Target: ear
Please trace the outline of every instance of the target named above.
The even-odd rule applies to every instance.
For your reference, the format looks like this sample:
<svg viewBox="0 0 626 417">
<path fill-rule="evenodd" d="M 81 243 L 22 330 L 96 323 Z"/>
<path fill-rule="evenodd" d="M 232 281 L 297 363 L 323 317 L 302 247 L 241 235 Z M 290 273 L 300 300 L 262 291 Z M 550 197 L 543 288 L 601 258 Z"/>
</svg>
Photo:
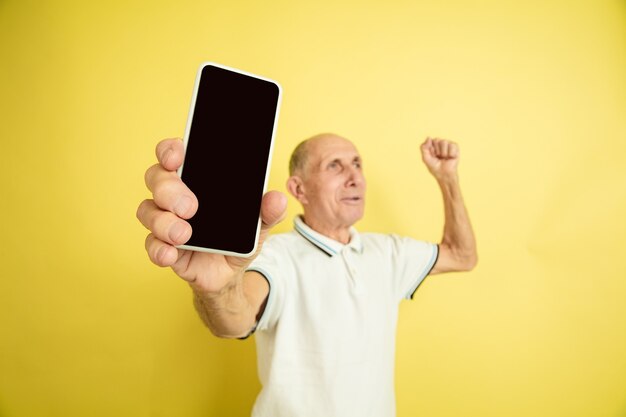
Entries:
<svg viewBox="0 0 626 417">
<path fill-rule="evenodd" d="M 289 177 L 286 185 L 289 193 L 297 199 L 303 205 L 308 203 L 308 200 L 306 199 L 306 195 L 303 181 L 300 176 L 294 175 Z"/>
</svg>

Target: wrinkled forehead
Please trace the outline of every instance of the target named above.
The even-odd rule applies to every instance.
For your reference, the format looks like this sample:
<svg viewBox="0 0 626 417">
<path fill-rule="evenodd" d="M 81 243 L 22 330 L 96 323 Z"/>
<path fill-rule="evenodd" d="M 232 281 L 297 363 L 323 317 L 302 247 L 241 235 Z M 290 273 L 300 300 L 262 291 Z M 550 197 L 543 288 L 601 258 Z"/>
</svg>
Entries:
<svg viewBox="0 0 626 417">
<path fill-rule="evenodd" d="M 316 138 L 308 144 L 308 158 L 311 166 L 315 167 L 327 160 L 332 160 L 336 159 L 345 160 L 352 160 L 355 158 L 360 158 L 359 153 L 354 144 L 348 140 L 339 136 L 329 135 Z"/>
</svg>

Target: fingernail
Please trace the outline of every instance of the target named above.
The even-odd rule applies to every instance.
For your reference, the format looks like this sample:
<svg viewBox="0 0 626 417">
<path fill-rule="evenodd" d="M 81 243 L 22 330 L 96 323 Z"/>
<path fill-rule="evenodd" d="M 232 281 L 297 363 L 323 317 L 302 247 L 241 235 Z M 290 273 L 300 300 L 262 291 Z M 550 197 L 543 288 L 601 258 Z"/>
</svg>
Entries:
<svg viewBox="0 0 626 417">
<path fill-rule="evenodd" d="M 168 248 L 166 246 L 162 246 L 157 252 L 157 253 L 156 257 L 158 262 L 163 262 Z"/>
<path fill-rule="evenodd" d="M 168 235 L 170 239 L 174 242 L 182 242 L 187 231 L 187 227 L 181 222 L 176 222 L 170 229 Z"/>
<path fill-rule="evenodd" d="M 192 202 L 191 198 L 185 195 L 181 196 L 177 202 L 174 207 L 174 211 L 178 216 L 182 217 L 186 215 L 188 213 L 192 206 Z"/>
</svg>

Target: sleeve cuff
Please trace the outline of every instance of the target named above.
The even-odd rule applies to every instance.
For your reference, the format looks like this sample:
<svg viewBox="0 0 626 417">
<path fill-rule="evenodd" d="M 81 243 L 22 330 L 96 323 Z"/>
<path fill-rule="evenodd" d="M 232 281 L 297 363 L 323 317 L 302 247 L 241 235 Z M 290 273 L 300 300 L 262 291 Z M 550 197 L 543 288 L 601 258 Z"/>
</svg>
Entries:
<svg viewBox="0 0 626 417">
<path fill-rule="evenodd" d="M 412 289 L 405 298 L 408 299 L 413 299 L 415 293 L 425 278 L 432 270 L 437 261 L 439 254 L 439 244 L 433 244 L 432 247 L 433 248 L 430 259 L 423 272 Z"/>
<path fill-rule="evenodd" d="M 263 269 L 255 266 L 246 269 L 246 271 L 252 271 L 256 272 L 260 274 L 265 278 L 268 283 L 269 287 L 269 291 L 263 312 L 251 330 L 249 334 L 243 337 L 239 339 L 246 339 L 249 337 L 258 329 L 262 330 L 268 327 L 268 323 L 270 313 L 269 312 L 274 306 L 275 291 L 274 288 L 273 281 L 270 274 Z"/>
</svg>

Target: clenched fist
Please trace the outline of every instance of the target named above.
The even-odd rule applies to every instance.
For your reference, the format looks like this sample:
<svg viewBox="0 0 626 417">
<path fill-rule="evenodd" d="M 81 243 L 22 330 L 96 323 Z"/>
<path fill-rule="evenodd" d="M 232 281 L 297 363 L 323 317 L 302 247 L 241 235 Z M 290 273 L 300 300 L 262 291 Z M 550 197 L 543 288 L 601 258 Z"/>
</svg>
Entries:
<svg viewBox="0 0 626 417">
<path fill-rule="evenodd" d="M 459 161 L 459 146 L 454 142 L 444 139 L 427 137 L 425 141 L 420 147 L 423 161 L 432 175 L 438 180 L 452 178 L 457 175 L 457 169 Z"/>
</svg>

